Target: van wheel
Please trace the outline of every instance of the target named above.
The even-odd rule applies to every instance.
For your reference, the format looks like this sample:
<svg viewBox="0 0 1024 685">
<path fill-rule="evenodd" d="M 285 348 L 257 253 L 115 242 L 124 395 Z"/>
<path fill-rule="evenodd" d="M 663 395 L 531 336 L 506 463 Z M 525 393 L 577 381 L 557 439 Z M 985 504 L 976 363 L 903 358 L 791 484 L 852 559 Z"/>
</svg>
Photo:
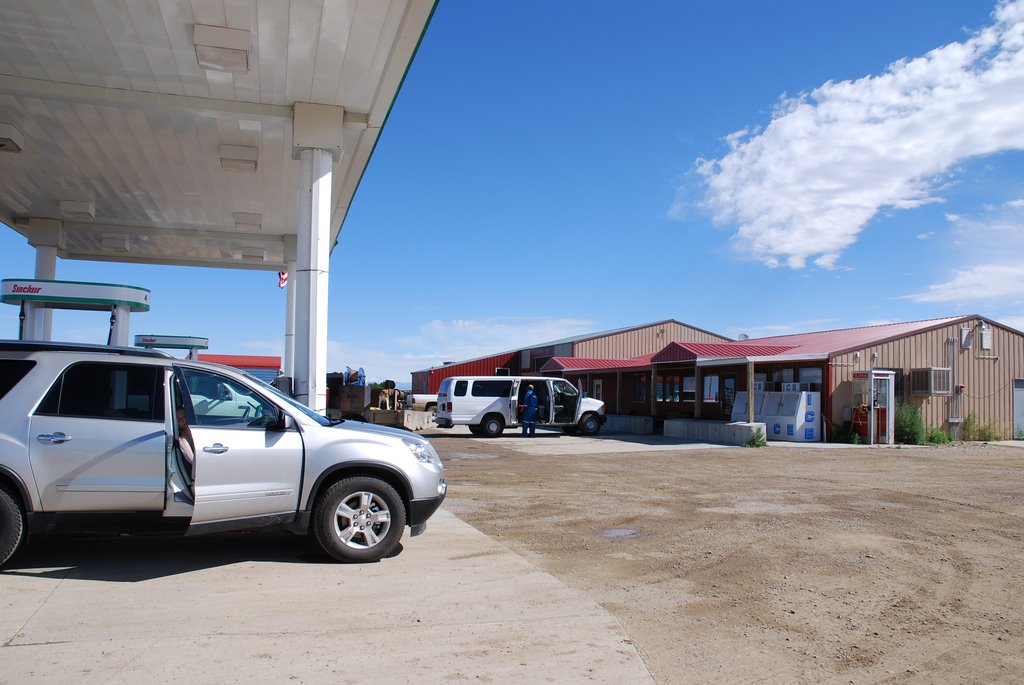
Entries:
<svg viewBox="0 0 1024 685">
<path fill-rule="evenodd" d="M 501 435 L 504 429 L 504 421 L 500 415 L 493 414 L 486 417 L 480 426 L 482 435 L 486 437 L 497 437 Z"/>
<path fill-rule="evenodd" d="M 591 436 L 598 434 L 600 430 L 601 426 L 596 414 L 588 413 L 581 418 L 578 425 L 579 431 L 582 435 Z"/>
<path fill-rule="evenodd" d="M 0 567 L 8 560 L 18 548 L 23 540 L 25 523 L 25 517 L 19 502 L 4 488 L 0 486 Z"/>
<path fill-rule="evenodd" d="M 478 436 L 483 436 L 483 430 L 481 426 L 475 425 L 470 425 L 468 428 L 473 435 Z"/>
<path fill-rule="evenodd" d="M 382 480 L 371 477 L 351 477 L 334 483 L 318 500 L 314 513 L 313 527 L 315 535 L 322 548 L 335 559 L 345 562 L 374 562 L 390 554 L 398 544 L 406 523 L 406 514 L 402 500 L 394 488 Z"/>
<path fill-rule="evenodd" d="M 436 404 L 427 404 L 426 411 L 430 413 L 429 421 L 436 423 L 437 411 Z"/>
</svg>

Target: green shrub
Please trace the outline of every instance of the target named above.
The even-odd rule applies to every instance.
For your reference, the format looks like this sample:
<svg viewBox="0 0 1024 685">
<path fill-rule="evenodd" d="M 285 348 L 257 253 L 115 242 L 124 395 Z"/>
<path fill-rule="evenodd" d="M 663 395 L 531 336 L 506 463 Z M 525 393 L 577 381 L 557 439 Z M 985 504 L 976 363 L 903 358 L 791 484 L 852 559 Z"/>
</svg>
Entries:
<svg viewBox="0 0 1024 685">
<path fill-rule="evenodd" d="M 960 427 L 959 438 L 964 441 L 974 441 L 978 439 L 978 423 L 976 415 L 972 412 L 965 418 Z"/>
<path fill-rule="evenodd" d="M 924 423 L 920 410 L 914 404 L 898 404 L 894 418 L 894 427 L 895 439 L 898 443 L 918 445 L 924 442 L 926 434 Z"/>
<path fill-rule="evenodd" d="M 927 428 L 925 436 L 925 442 L 929 444 L 945 444 L 953 441 L 949 434 L 937 427 L 932 426 Z"/>
<path fill-rule="evenodd" d="M 851 430 L 848 441 L 851 444 L 857 445 L 862 444 L 862 440 L 860 434 L 855 430 Z"/>
<path fill-rule="evenodd" d="M 999 428 L 995 420 L 991 420 L 987 423 L 983 425 L 979 423 L 976 415 L 972 412 L 967 417 L 961 426 L 960 439 L 966 441 L 979 441 L 990 442 L 1004 439 L 1004 434 Z"/>
<path fill-rule="evenodd" d="M 764 431 L 759 426 L 750 439 L 742 447 L 765 447 L 768 445 Z"/>
<path fill-rule="evenodd" d="M 1003 432 L 999 428 L 993 419 L 979 429 L 979 440 L 989 442 L 1001 440 L 1004 438 Z"/>
</svg>

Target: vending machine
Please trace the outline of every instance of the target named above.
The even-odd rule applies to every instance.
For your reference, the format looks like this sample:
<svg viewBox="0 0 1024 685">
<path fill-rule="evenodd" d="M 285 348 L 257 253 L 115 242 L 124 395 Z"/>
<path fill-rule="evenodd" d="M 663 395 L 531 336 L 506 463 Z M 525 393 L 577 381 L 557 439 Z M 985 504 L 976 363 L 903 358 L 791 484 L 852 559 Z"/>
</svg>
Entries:
<svg viewBox="0 0 1024 685">
<path fill-rule="evenodd" d="M 784 384 L 785 391 L 754 392 L 754 421 L 766 423 L 766 439 L 796 442 L 813 442 L 822 441 L 820 400 L 821 392 L 800 390 L 800 384 Z M 731 421 L 747 421 L 747 399 L 749 395 L 745 390 L 737 393 L 731 417 Z"/>
<path fill-rule="evenodd" d="M 822 440 L 822 421 L 820 404 L 821 400 L 821 392 L 799 390 L 800 384 L 793 384 L 783 384 L 783 391 L 769 394 L 778 396 L 778 407 L 774 414 L 769 415 L 766 401 L 765 419 L 767 439 L 796 442 L 817 442 Z"/>
</svg>

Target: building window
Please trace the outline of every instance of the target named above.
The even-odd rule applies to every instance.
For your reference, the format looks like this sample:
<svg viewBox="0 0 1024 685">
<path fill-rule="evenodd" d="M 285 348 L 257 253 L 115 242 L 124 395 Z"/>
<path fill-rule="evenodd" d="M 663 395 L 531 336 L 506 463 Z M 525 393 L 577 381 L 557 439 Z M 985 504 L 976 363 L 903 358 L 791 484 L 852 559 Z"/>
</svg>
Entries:
<svg viewBox="0 0 1024 685">
<path fill-rule="evenodd" d="M 801 386 L 804 384 L 809 384 L 808 390 L 821 390 L 821 367 L 804 367 L 798 371 Z"/>
<path fill-rule="evenodd" d="M 640 403 L 647 400 L 647 376 L 634 376 L 634 402 Z"/>
<path fill-rule="evenodd" d="M 703 402 L 719 402 L 719 377 L 716 375 L 712 375 L 703 377 Z"/>
<path fill-rule="evenodd" d="M 682 377 L 682 398 L 683 402 L 695 402 L 696 388 L 696 378 L 692 375 Z"/>
<path fill-rule="evenodd" d="M 680 377 L 677 373 L 673 375 L 660 375 L 657 377 L 656 390 L 656 400 L 659 402 L 679 402 L 680 390 Z"/>
</svg>

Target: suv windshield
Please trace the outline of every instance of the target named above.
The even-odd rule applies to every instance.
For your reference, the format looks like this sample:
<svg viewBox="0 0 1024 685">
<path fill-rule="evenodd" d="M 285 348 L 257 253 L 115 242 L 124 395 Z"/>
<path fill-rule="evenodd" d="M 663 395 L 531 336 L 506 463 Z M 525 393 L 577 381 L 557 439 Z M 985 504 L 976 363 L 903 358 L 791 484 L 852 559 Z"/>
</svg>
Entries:
<svg viewBox="0 0 1024 685">
<path fill-rule="evenodd" d="M 287 403 L 291 406 L 323 426 L 330 426 L 333 422 L 325 417 L 280 391 L 279 389 L 263 380 L 255 377 L 245 372 L 241 372 L 245 377 L 259 385 L 262 389 L 270 392 Z"/>
</svg>

